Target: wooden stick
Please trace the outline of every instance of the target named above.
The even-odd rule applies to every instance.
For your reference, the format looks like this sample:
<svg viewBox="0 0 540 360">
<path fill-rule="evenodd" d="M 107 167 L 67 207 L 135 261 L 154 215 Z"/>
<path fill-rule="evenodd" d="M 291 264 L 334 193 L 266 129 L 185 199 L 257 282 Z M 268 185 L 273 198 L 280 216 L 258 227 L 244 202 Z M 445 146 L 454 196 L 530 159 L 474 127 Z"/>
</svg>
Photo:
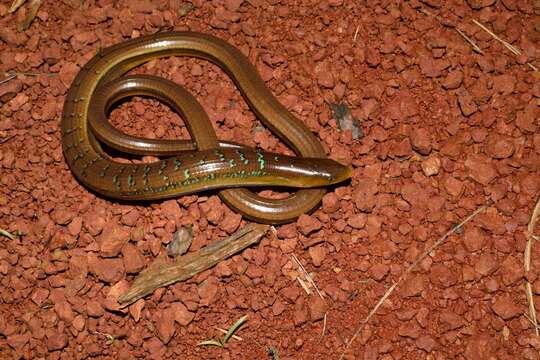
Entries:
<svg viewBox="0 0 540 360">
<path fill-rule="evenodd" d="M 265 235 L 270 226 L 259 224 L 250 224 L 228 237 L 212 244 L 200 250 L 180 257 L 170 264 L 164 262 L 165 258 L 158 258 L 136 278 L 129 290 L 118 299 L 119 303 L 124 307 L 151 293 L 156 289 L 181 281 L 188 279 L 197 274 L 213 266 L 219 262 L 257 242 Z"/>
</svg>

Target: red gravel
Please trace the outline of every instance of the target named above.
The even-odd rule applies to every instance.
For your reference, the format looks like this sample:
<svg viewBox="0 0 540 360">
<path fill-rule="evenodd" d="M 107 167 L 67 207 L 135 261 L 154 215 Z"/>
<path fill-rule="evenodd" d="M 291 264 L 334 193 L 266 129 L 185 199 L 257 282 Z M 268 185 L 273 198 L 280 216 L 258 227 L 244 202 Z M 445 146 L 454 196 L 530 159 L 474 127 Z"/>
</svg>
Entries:
<svg viewBox="0 0 540 360">
<path fill-rule="evenodd" d="M 236 0 L 204 1 L 79 1 L 45 2 L 27 32 L 16 32 L 27 9 L 8 14 L 11 0 L 0 1 L 0 72 L 38 73 L 42 75 L 21 75 L 0 85 L 0 153 L 0 228 L 26 235 L 0 241 L 0 358 L 179 358 L 268 359 L 267 347 L 274 346 L 282 359 L 335 359 L 376 302 L 419 254 L 455 224 L 490 200 L 494 203 L 422 262 L 393 293 L 357 337 L 346 358 L 373 359 L 463 358 L 468 359 L 539 359 L 540 342 L 525 315 L 527 308 L 523 284 L 524 231 L 540 189 L 540 76 L 525 64 L 540 65 L 540 9 L 538 2 L 510 0 L 393 2 Z M 123 310 L 114 302 L 146 265 L 165 251 L 174 231 L 187 223 L 195 225 L 191 252 L 231 233 L 246 224 L 212 193 L 135 206 L 114 203 L 90 193 L 75 181 L 62 156 L 59 125 L 65 92 L 79 69 L 97 49 L 161 29 L 192 30 L 216 34 L 238 47 L 254 62 L 275 95 L 316 132 L 332 157 L 355 167 L 352 181 L 328 193 L 316 213 L 303 216 L 296 223 L 278 227 L 276 235 L 186 282 L 167 287 Z M 188 87 L 207 109 L 220 137 L 279 152 L 288 151 L 255 118 L 228 77 L 215 66 L 199 60 L 175 58 L 153 61 L 137 71 L 164 76 Z M 134 99 L 114 109 L 110 121 L 128 133 L 160 138 L 175 138 L 188 136 L 180 118 L 157 101 Z M 345 101 L 361 124 L 365 138 L 353 141 L 349 131 L 340 132 L 328 104 Z M 225 328 L 247 313 L 249 320 L 237 333 L 244 341 L 231 340 L 225 349 L 196 347 L 199 341 L 222 336 L 214 327 Z M 296 280 L 299 270 L 290 256 L 295 253 L 325 295 L 325 302 L 314 292 L 308 296 Z M 523 51 L 518 58 L 472 22 L 474 18 Z M 526 275 L 540 295 L 540 257 L 535 244 L 531 272 Z M 483 50 L 483 55 L 473 52 L 469 43 L 454 30 L 455 24 Z"/>
</svg>

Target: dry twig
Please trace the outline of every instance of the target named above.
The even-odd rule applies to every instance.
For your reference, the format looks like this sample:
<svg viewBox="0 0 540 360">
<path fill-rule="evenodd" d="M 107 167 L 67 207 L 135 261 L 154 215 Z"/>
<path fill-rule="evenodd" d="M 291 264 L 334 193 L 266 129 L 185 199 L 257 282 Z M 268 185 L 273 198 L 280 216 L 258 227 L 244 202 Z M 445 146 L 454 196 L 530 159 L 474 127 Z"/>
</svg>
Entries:
<svg viewBox="0 0 540 360">
<path fill-rule="evenodd" d="M 158 288 L 166 286 L 189 278 L 213 266 L 224 259 L 234 254 L 259 241 L 266 233 L 269 228 L 269 225 L 254 224 L 250 224 L 227 238 L 216 242 L 198 251 L 176 258 L 172 264 L 166 263 L 162 257 L 158 258 L 146 269 L 138 276 L 127 292 L 120 297 L 118 301 L 122 306 L 126 306 L 151 293 Z"/>
</svg>

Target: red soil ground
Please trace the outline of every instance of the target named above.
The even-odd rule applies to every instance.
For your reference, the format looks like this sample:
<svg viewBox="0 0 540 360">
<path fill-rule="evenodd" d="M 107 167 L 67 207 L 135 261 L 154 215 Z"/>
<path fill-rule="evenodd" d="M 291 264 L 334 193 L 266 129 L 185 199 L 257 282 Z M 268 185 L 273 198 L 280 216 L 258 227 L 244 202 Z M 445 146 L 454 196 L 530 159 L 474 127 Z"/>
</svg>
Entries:
<svg viewBox="0 0 540 360">
<path fill-rule="evenodd" d="M 502 0 L 438 1 L 292 1 L 288 0 L 162 1 L 45 1 L 28 30 L 16 31 L 28 10 L 26 6 L 9 15 L 10 0 L 0 0 L 0 73 L 15 71 L 19 75 L 0 84 L 0 228 L 25 234 L 13 240 L 3 237 L 0 246 L 0 358 L 64 359 L 91 358 L 271 359 L 267 348 L 274 347 L 282 359 L 338 359 L 356 330 L 385 292 L 426 248 L 483 204 L 489 206 L 422 261 L 391 294 L 351 344 L 345 359 L 539 359 L 540 341 L 525 314 L 528 310 L 523 284 L 525 274 L 535 294 L 540 291 L 538 246 L 533 247 L 531 272 L 524 273 L 525 230 L 540 190 L 540 75 L 526 64 L 540 65 L 540 3 L 536 1 Z M 75 180 L 62 156 L 59 125 L 65 94 L 79 68 L 99 49 L 139 35 L 174 29 L 206 32 L 221 37 L 241 49 L 256 66 L 275 95 L 316 133 L 332 158 L 354 166 L 353 180 L 329 191 L 319 209 L 291 224 L 277 227 L 277 234 L 189 280 L 166 287 L 122 311 L 115 310 L 114 299 L 161 252 L 180 226 L 194 224 L 193 252 L 247 224 L 212 193 L 135 206 L 114 203 L 88 191 Z M 150 62 L 136 71 L 167 77 L 189 88 L 209 113 L 219 137 L 278 152 L 288 151 L 256 119 L 229 78 L 217 67 L 201 60 L 174 58 Z M 114 109 L 110 121 L 126 132 L 149 137 L 175 138 L 188 136 L 180 117 L 156 101 L 136 98 Z M 340 131 L 329 104 L 345 102 L 359 121 L 365 137 L 353 140 L 350 131 Z M 216 327 L 226 328 L 246 313 L 249 319 L 225 349 L 198 347 L 200 341 L 221 336 Z M 308 296 L 296 279 L 299 272 L 293 254 L 305 265 L 325 299 L 314 291 Z M 475 19 L 523 52 L 517 57 L 471 20 Z M 458 29 L 484 52 L 476 52 Z"/>
</svg>

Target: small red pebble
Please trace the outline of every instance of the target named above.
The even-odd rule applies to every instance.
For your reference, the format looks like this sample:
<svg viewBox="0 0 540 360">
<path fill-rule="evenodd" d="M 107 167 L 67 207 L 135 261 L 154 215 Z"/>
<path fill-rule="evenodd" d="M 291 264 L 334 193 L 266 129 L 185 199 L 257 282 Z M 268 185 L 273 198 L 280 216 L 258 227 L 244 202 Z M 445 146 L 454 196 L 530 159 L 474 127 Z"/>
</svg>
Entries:
<svg viewBox="0 0 540 360">
<path fill-rule="evenodd" d="M 75 316 L 75 315 L 69 302 L 65 301 L 60 301 L 62 302 L 59 302 L 54 305 L 54 309 L 59 318 L 69 324 L 70 323 L 74 320 Z"/>
<path fill-rule="evenodd" d="M 426 280 L 424 276 L 416 275 L 417 276 L 412 276 L 407 279 L 403 284 L 401 290 L 401 294 L 406 297 L 412 297 L 420 295 L 424 289 Z"/>
<path fill-rule="evenodd" d="M 508 320 L 522 314 L 523 310 L 521 306 L 518 305 L 518 302 L 509 295 L 501 295 L 496 297 L 491 307 L 494 312 L 498 315 L 504 320 Z"/>
<path fill-rule="evenodd" d="M 135 246 L 129 243 L 122 247 L 122 257 L 124 264 L 125 269 L 127 273 L 138 273 L 143 269 L 145 265 L 145 261 L 143 256 L 139 249 Z"/>
<path fill-rule="evenodd" d="M 220 197 L 214 196 L 210 196 L 207 201 L 200 204 L 201 208 L 205 214 L 206 219 L 211 223 L 215 225 L 218 225 L 222 219 L 224 215 L 225 210 L 222 203 L 219 198 Z"/>
<path fill-rule="evenodd" d="M 194 313 L 189 311 L 181 302 L 176 302 L 170 305 L 170 307 L 173 311 L 174 316 L 174 320 L 180 325 L 184 327 L 190 324 L 193 320 L 195 316 L 195 314 Z"/>
<path fill-rule="evenodd" d="M 441 162 L 439 157 L 435 156 L 431 156 L 423 161 L 422 161 L 421 165 L 423 173 L 427 176 L 431 176 L 436 175 L 439 173 L 441 166 Z"/>
<path fill-rule="evenodd" d="M 282 239 L 293 238 L 298 236 L 297 227 L 296 223 L 293 223 L 289 224 L 283 225 L 277 228 L 277 237 Z"/>
<path fill-rule="evenodd" d="M 30 339 L 32 334 L 29 332 L 25 332 L 27 333 L 19 334 L 14 334 L 7 336 L 7 341 L 6 341 L 9 346 L 17 351 L 21 351 L 23 347 L 27 344 Z"/>
<path fill-rule="evenodd" d="M 296 307 L 292 315 L 293 319 L 293 322 L 295 327 L 299 327 L 305 323 L 306 323 L 309 317 L 308 311 L 304 305 L 303 303 L 301 307 Z"/>
<path fill-rule="evenodd" d="M 200 306 L 208 306 L 212 304 L 217 301 L 218 291 L 218 287 L 215 278 L 208 278 L 203 284 L 198 287 L 198 294 L 200 298 Z"/>
<path fill-rule="evenodd" d="M 483 249 L 485 243 L 487 239 L 485 234 L 483 230 L 477 227 L 472 227 L 466 226 L 463 236 L 462 236 L 464 244 L 468 252 L 474 252 Z"/>
<path fill-rule="evenodd" d="M 175 325 L 174 327 L 175 318 L 174 309 L 170 307 L 169 308 L 157 310 L 154 323 L 157 335 L 163 344 L 168 344 L 175 332 Z"/>
<path fill-rule="evenodd" d="M 179 223 L 182 216 L 182 213 L 179 205 L 177 201 L 173 199 L 172 200 L 168 200 L 164 201 L 161 205 L 162 213 L 165 218 L 174 221 L 175 223 Z"/>
<path fill-rule="evenodd" d="M 323 67 L 325 63 L 320 63 L 318 67 L 316 67 L 315 72 L 318 84 L 326 88 L 333 88 L 334 86 L 334 78 L 331 72 L 327 67 Z"/>
<path fill-rule="evenodd" d="M 443 79 L 442 86 L 446 89 L 451 90 L 456 89 L 460 86 L 463 80 L 463 73 L 460 71 L 451 71 L 447 76 L 444 80 Z"/>
<path fill-rule="evenodd" d="M 86 229 L 90 234 L 90 235 L 95 236 L 99 234 L 107 223 L 107 220 L 103 208 L 99 208 L 94 211 L 87 212 L 83 216 L 83 224 Z"/>
<path fill-rule="evenodd" d="M 487 185 L 496 178 L 498 174 L 496 169 L 492 161 L 487 157 L 476 154 L 469 154 L 466 159 L 464 164 L 468 171 L 471 178 L 485 186 Z"/>
<path fill-rule="evenodd" d="M 88 316 L 95 317 L 100 317 L 104 314 L 104 310 L 102 306 L 98 301 L 94 300 L 89 300 L 86 305 L 86 311 Z"/>
<path fill-rule="evenodd" d="M 443 183 L 444 187 L 446 190 L 452 197 L 457 198 L 462 194 L 464 190 L 464 186 L 462 182 L 450 176 L 446 176 Z"/>
<path fill-rule="evenodd" d="M 435 284 L 443 288 L 447 288 L 456 284 L 459 280 L 456 273 L 449 267 L 443 264 L 437 263 L 432 266 L 430 276 L 430 281 Z"/>
<path fill-rule="evenodd" d="M 431 336 L 429 335 L 421 335 L 420 337 L 416 339 L 415 344 L 418 348 L 423 350 L 429 353 L 433 351 L 438 345 L 437 341 Z"/>
<path fill-rule="evenodd" d="M 54 234 L 51 239 L 48 246 L 50 250 L 60 249 L 64 249 L 70 246 L 71 246 L 77 242 L 76 238 L 67 232 L 65 228 L 59 228 Z"/>
<path fill-rule="evenodd" d="M 7 81 L 0 84 L 0 104 L 5 103 L 9 101 L 14 98 L 17 94 L 21 92 L 23 85 L 22 81 L 18 79 L 12 79 L 14 80 Z M 9 130 L 6 128 L 2 130 Z"/>
<path fill-rule="evenodd" d="M 497 259 L 497 257 L 491 254 L 482 254 L 476 262 L 474 267 L 476 272 L 483 276 L 485 276 L 489 275 L 495 271 L 499 266 L 500 265 Z"/>
<path fill-rule="evenodd" d="M 540 113 L 539 107 L 532 104 L 525 107 L 525 110 L 518 112 L 516 116 L 516 124 L 519 129 L 524 133 L 533 133 L 537 132 L 538 125 L 536 120 L 537 120 Z"/>
<path fill-rule="evenodd" d="M 124 275 L 124 267 L 123 263 L 121 259 L 114 258 L 112 259 L 102 259 L 98 260 L 95 266 L 94 270 L 98 278 L 103 281 L 107 283 L 115 283 L 122 279 Z"/>
<path fill-rule="evenodd" d="M 378 192 L 378 185 L 376 181 L 368 178 L 362 178 L 357 180 L 357 184 L 353 193 L 352 198 L 358 210 L 366 212 L 370 212 L 375 207 L 376 201 L 376 195 Z"/>
<path fill-rule="evenodd" d="M 328 253 L 327 248 L 323 245 L 316 245 L 318 246 L 313 246 L 308 249 L 309 254 L 311 258 L 313 264 L 318 267 L 321 266 Z"/>
<path fill-rule="evenodd" d="M 339 210 L 340 206 L 339 198 L 338 197 L 335 193 L 331 192 L 324 195 L 322 201 L 322 209 L 325 213 L 330 214 L 337 212 Z"/>
<path fill-rule="evenodd" d="M 382 280 L 386 276 L 389 271 L 389 267 L 388 265 L 379 263 L 372 266 L 369 271 L 371 276 L 374 280 L 378 281 Z"/>
<path fill-rule="evenodd" d="M 354 214 L 347 219 L 347 224 L 351 226 L 352 228 L 357 229 L 362 229 L 366 225 L 367 219 L 367 215 L 363 213 L 357 213 L 359 214 Z"/>
<path fill-rule="evenodd" d="M 443 331 L 447 331 L 456 329 L 464 325 L 465 324 L 465 320 L 460 316 L 454 312 L 448 309 L 444 309 L 439 315 L 439 321 L 443 327 Z"/>
<path fill-rule="evenodd" d="M 59 77 L 62 82 L 67 89 L 71 84 L 76 75 L 79 71 L 79 67 L 75 64 L 71 62 L 66 62 L 62 67 L 59 74 Z"/>
<path fill-rule="evenodd" d="M 478 107 L 475 102 L 473 98 L 469 92 L 465 90 L 463 90 L 458 92 L 457 97 L 458 103 L 461 110 L 464 116 L 468 117 L 474 113 L 478 110 Z"/>
<path fill-rule="evenodd" d="M 302 214 L 298 219 L 297 221 L 297 225 L 300 232 L 305 236 L 306 236 L 313 232 L 321 229 L 322 228 L 322 224 L 319 220 L 314 217 L 310 215 Z"/>
<path fill-rule="evenodd" d="M 403 324 L 398 327 L 397 332 L 399 336 L 415 339 L 419 337 L 421 333 L 421 328 L 417 325 L 416 321 L 413 320 Z"/>
<path fill-rule="evenodd" d="M 118 255 L 122 249 L 125 244 L 129 241 L 131 234 L 129 229 L 119 224 L 113 224 L 106 226 L 102 233 L 98 236 L 96 240 L 100 245 L 100 255 L 104 257 L 114 257 Z"/>
<path fill-rule="evenodd" d="M 219 227 L 226 232 L 226 233 L 231 234 L 237 230 L 240 225 L 242 218 L 240 214 L 229 212 L 223 218 L 219 223 Z"/>
<path fill-rule="evenodd" d="M 140 217 L 140 213 L 137 209 L 133 209 L 122 215 L 121 219 L 121 223 L 128 226 L 135 226 Z"/>
<path fill-rule="evenodd" d="M 428 129 L 424 128 L 419 128 L 412 131 L 411 138 L 410 138 L 413 149 L 423 155 L 428 155 L 431 151 L 432 146 L 431 143 L 431 134 Z"/>
<path fill-rule="evenodd" d="M 52 329 L 48 329 L 47 331 L 46 329 L 46 342 L 47 348 L 49 351 L 53 351 L 60 350 L 64 348 L 68 345 L 68 338 L 66 334 L 65 333 L 56 331 Z"/>
<path fill-rule="evenodd" d="M 318 296 L 314 296 L 310 302 L 308 304 L 309 308 L 310 320 L 313 322 L 318 321 L 323 319 L 326 314 L 328 307 L 326 303 L 322 298 Z"/>
</svg>

